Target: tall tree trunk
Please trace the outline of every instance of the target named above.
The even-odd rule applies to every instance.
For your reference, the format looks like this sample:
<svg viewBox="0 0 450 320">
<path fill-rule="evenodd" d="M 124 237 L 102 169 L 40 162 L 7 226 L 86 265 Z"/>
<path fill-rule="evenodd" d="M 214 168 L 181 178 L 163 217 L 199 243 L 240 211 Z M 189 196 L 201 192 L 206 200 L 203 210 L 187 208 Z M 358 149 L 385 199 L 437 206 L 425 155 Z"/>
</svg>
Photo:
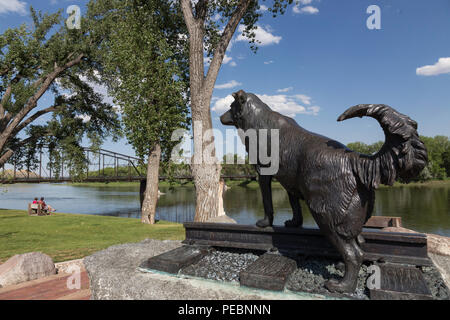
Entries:
<svg viewBox="0 0 450 320">
<path fill-rule="evenodd" d="M 210 111 L 210 103 L 212 91 L 204 87 L 203 41 L 204 32 L 202 27 L 192 28 L 190 35 L 190 77 L 191 99 L 191 109 L 193 125 L 194 143 L 194 155 L 191 164 L 191 169 L 196 191 L 196 208 L 194 221 L 203 222 L 218 215 L 218 192 L 221 167 L 215 155 L 214 136 L 207 133 L 212 133 L 212 123 Z M 209 160 L 204 157 L 204 150 L 209 150 Z"/>
<path fill-rule="evenodd" d="M 160 159 L 161 157 L 161 148 L 159 144 L 156 144 L 149 154 L 147 170 L 147 180 L 143 203 L 142 202 L 141 217 L 141 222 L 147 224 L 155 224 L 155 219 L 156 207 L 158 199 L 159 170 Z"/>
<path fill-rule="evenodd" d="M 194 154 L 191 168 L 196 190 L 196 211 L 194 220 L 199 222 L 206 221 L 211 218 L 219 215 L 219 185 L 221 166 L 215 156 L 214 137 L 209 133 L 205 139 L 205 134 L 212 129 L 212 123 L 210 105 L 212 94 L 219 70 L 224 58 L 227 47 L 240 21 L 244 15 L 249 5 L 254 0 L 240 0 L 225 28 L 218 44 L 214 51 L 214 55 L 206 76 L 204 75 L 203 48 L 205 19 L 209 5 L 208 0 L 198 0 L 195 6 L 195 17 L 192 8 L 191 0 L 180 0 L 185 22 L 189 33 L 189 55 L 191 110 L 193 123 L 194 143 Z M 202 159 L 204 150 L 208 150 L 209 155 L 216 161 Z"/>
</svg>

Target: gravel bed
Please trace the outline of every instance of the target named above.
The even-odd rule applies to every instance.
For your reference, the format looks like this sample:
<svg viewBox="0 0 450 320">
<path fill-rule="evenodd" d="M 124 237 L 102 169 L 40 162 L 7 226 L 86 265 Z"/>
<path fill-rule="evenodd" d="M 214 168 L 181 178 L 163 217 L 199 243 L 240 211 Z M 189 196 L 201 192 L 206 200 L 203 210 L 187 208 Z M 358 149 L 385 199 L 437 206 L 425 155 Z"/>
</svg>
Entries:
<svg viewBox="0 0 450 320">
<path fill-rule="evenodd" d="M 286 285 L 286 289 L 292 291 L 313 293 L 336 297 L 364 300 L 369 299 L 369 291 L 366 285 L 367 279 L 370 275 L 368 272 L 369 263 L 364 263 L 359 272 L 357 290 L 351 294 L 345 294 L 331 293 L 323 286 L 327 280 L 332 278 L 339 279 L 343 276 L 344 265 L 336 260 L 326 258 L 298 256 L 296 257 L 291 256 L 297 263 L 297 269 L 288 279 Z M 258 253 L 241 250 L 217 249 L 201 259 L 197 264 L 191 265 L 181 270 L 181 274 L 221 281 L 239 282 L 239 273 L 246 268 L 258 258 L 263 253 Z M 440 274 L 435 267 L 421 267 L 425 279 L 434 299 L 445 300 L 450 300 L 450 291 L 446 286 Z"/>
<path fill-rule="evenodd" d="M 445 284 L 438 270 L 434 267 L 421 267 L 422 272 L 426 282 L 434 298 L 440 300 L 450 300 L 450 291 Z"/>
<path fill-rule="evenodd" d="M 240 250 L 215 250 L 203 258 L 196 264 L 188 266 L 180 271 L 182 274 L 214 280 L 223 281 L 239 281 L 239 273 L 246 268 L 258 258 L 257 254 Z"/>
<path fill-rule="evenodd" d="M 369 299 L 368 295 L 368 291 L 365 284 L 369 274 L 367 271 L 368 265 L 363 264 L 359 272 L 358 283 L 355 293 L 351 294 L 341 294 L 331 293 L 323 286 L 327 280 L 332 278 L 339 279 L 343 276 L 343 271 L 344 265 L 337 262 L 339 261 L 324 258 L 314 257 L 298 257 L 296 259 L 298 268 L 289 278 L 286 284 L 286 290 L 315 293 L 338 297 L 344 297 L 356 299 Z"/>
</svg>

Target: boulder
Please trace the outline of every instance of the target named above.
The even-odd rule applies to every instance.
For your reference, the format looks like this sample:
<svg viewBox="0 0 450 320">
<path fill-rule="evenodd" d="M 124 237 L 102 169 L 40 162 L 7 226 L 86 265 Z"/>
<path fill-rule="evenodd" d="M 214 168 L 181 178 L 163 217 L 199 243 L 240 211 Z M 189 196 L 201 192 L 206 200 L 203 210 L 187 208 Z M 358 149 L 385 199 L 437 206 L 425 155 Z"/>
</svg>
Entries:
<svg viewBox="0 0 450 320">
<path fill-rule="evenodd" d="M 401 227 L 386 227 L 381 229 L 383 230 L 381 231 L 391 232 L 408 233 L 419 233 L 413 230 Z"/>
<path fill-rule="evenodd" d="M 427 242 L 428 252 L 440 255 L 446 256 L 450 256 L 450 238 L 434 234 L 426 234 L 427 238 Z M 392 232 L 413 233 L 417 233 L 416 231 L 404 228 L 398 227 L 387 227 L 382 229 L 383 231 Z"/>
<path fill-rule="evenodd" d="M 233 219 L 227 215 L 225 214 L 214 217 L 213 217 L 206 221 L 206 222 L 211 223 L 229 223 L 236 224 L 237 222 Z"/>
<path fill-rule="evenodd" d="M 32 252 L 13 256 L 8 260 L 4 264 L 0 265 L 0 286 L 4 287 L 10 285 L 12 285 L 56 274 L 56 269 L 52 259 L 47 255 L 40 252 Z"/>
<path fill-rule="evenodd" d="M 74 260 L 66 261 L 63 262 L 55 263 L 55 266 L 58 274 L 62 274 L 64 273 L 71 274 L 77 269 L 81 270 L 85 270 L 83 262 L 83 259 L 78 259 Z"/>
<path fill-rule="evenodd" d="M 450 238 L 438 235 L 432 234 L 427 234 L 427 238 L 428 252 L 434 253 L 439 255 L 450 256 Z"/>
</svg>

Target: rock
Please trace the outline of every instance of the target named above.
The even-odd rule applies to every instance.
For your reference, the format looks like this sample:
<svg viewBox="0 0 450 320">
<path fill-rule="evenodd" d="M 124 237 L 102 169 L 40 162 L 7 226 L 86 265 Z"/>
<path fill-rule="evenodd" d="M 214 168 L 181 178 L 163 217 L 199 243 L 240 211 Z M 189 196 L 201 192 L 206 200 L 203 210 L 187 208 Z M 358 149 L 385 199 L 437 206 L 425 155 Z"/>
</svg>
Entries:
<svg viewBox="0 0 450 320">
<path fill-rule="evenodd" d="M 236 224 L 237 222 L 233 219 L 225 214 L 210 218 L 208 221 L 205 222 L 212 223 L 229 223 Z"/>
<path fill-rule="evenodd" d="M 438 235 L 432 234 L 427 234 L 427 242 L 428 252 L 440 255 L 450 256 L 450 238 Z M 382 231 L 392 232 L 413 233 L 417 233 L 416 231 L 404 228 L 398 227 L 387 227 L 382 229 Z"/>
<path fill-rule="evenodd" d="M 381 229 L 383 230 L 381 231 L 391 232 L 408 233 L 419 233 L 413 230 L 401 227 L 386 227 Z"/>
<path fill-rule="evenodd" d="M 439 255 L 431 253 L 430 252 L 429 256 L 433 262 L 436 267 L 436 268 L 440 273 L 443 280 L 448 289 L 449 287 L 450 289 L 450 257 L 446 256 Z"/>
<path fill-rule="evenodd" d="M 55 265 L 58 274 L 66 273 L 71 274 L 76 270 L 78 269 L 80 270 L 84 270 L 85 268 L 84 269 L 83 259 L 75 259 L 77 260 L 63 261 L 65 262 L 56 263 Z"/>
<path fill-rule="evenodd" d="M 439 255 L 450 256 L 450 238 L 438 235 L 432 234 L 427 234 L 427 240 L 428 252 L 434 253 Z"/>
<path fill-rule="evenodd" d="M 56 268 L 51 258 L 47 255 L 40 252 L 32 252 L 13 256 L 8 260 L 4 264 L 0 265 L 0 286 L 6 287 L 4 286 L 12 285 L 56 274 Z"/>
<path fill-rule="evenodd" d="M 190 279 L 185 276 L 168 275 L 163 273 L 144 272 L 137 268 L 143 261 L 151 257 L 176 248 L 182 245 L 180 241 L 164 241 L 148 239 L 138 243 L 125 244 L 113 246 L 85 258 L 84 262 L 90 281 L 91 299 L 97 300 L 101 299 L 114 300 L 144 300 L 148 299 L 163 300 L 211 300 L 230 300 L 243 299 L 247 300 L 264 299 L 325 299 L 319 295 L 308 295 L 284 293 L 282 294 L 250 290 L 231 285 L 223 285 L 219 283 L 196 279 Z"/>
</svg>

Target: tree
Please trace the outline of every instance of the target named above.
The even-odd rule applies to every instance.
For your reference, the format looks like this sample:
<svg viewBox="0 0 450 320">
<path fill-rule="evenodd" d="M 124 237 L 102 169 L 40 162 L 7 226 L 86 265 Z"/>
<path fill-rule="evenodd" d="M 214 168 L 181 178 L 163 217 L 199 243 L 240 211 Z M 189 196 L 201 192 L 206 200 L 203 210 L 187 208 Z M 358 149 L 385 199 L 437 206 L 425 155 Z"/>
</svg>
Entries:
<svg viewBox="0 0 450 320">
<path fill-rule="evenodd" d="M 88 16 L 93 20 L 98 19 L 97 35 L 101 34 L 102 40 L 96 57 L 99 73 L 98 80 L 107 84 L 110 93 L 121 108 L 126 137 L 141 159 L 147 158 L 147 182 L 142 207 L 141 222 L 154 225 L 158 194 L 159 172 L 160 162 L 168 163 L 173 147 L 180 141 L 172 141 L 172 133 L 177 129 L 189 129 L 189 123 L 187 101 L 182 97 L 187 95 L 187 87 L 186 62 L 184 46 L 185 41 L 179 36 L 184 26 L 181 16 L 167 0 L 137 0 L 121 1 L 101 0 L 89 2 Z"/>
<path fill-rule="evenodd" d="M 429 161 L 427 167 L 427 169 L 433 179 L 445 179 L 447 175 L 445 165 L 446 158 L 445 160 L 446 153 L 450 148 L 450 139 L 446 136 L 440 136 L 430 137 L 420 136 L 421 140 L 424 142 L 427 149 Z"/>
<path fill-rule="evenodd" d="M 99 141 L 110 133 L 116 138 L 120 132 L 116 114 L 110 105 L 103 102 L 101 96 L 79 77 L 82 70 L 89 67 L 90 49 L 95 41 L 89 34 L 86 21 L 82 22 L 82 29 L 69 30 L 65 25 L 61 25 L 61 12 L 50 14 L 43 14 L 30 9 L 34 27 L 29 28 L 24 24 L 17 28 L 6 30 L 0 37 L 0 91 L 1 95 L 0 108 L 0 167 L 16 152 L 22 148 L 35 147 L 45 143 L 67 149 L 66 155 L 69 157 L 77 155 L 80 162 L 80 143 L 85 134 L 94 141 Z M 53 105 L 42 108 L 38 106 L 39 99 L 47 92 L 52 92 L 55 97 Z M 52 114 L 52 118 L 45 124 L 34 124 L 37 119 L 46 114 Z"/>
<path fill-rule="evenodd" d="M 198 0 L 193 7 L 191 0 L 179 0 L 189 35 L 189 60 L 190 94 L 191 111 L 193 123 L 194 145 L 194 154 L 191 168 L 196 190 L 196 208 L 195 221 L 206 221 L 210 218 L 218 215 L 220 176 L 221 166 L 216 157 L 214 143 L 210 105 L 215 82 L 228 46 L 237 27 L 241 20 L 245 28 L 243 34 L 248 37 L 254 51 L 257 43 L 255 36 L 256 23 L 261 16 L 258 11 L 259 5 L 257 0 Z M 273 7 L 268 10 L 275 16 L 284 13 L 288 4 L 292 4 L 293 0 L 273 0 Z M 204 48 L 206 49 L 208 56 L 212 58 L 206 76 L 204 69 Z M 219 24 L 213 18 L 216 14 L 220 15 Z M 204 150 L 208 150 L 207 160 L 203 158 Z"/>
</svg>

